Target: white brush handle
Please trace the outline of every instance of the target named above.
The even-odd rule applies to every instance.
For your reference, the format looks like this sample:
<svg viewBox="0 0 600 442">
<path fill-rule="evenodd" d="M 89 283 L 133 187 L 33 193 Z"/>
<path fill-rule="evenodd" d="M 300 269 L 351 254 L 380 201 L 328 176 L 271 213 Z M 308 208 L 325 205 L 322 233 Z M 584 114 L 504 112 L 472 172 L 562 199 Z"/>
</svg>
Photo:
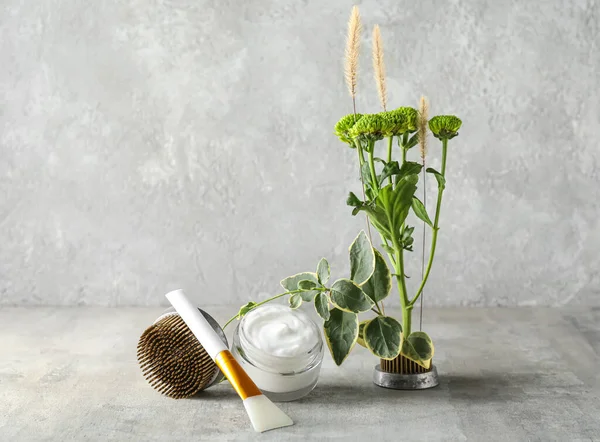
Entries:
<svg viewBox="0 0 600 442">
<path fill-rule="evenodd" d="M 212 359 L 214 360 L 218 354 L 224 350 L 228 350 L 224 343 L 208 322 L 200 312 L 197 307 L 191 303 L 182 290 L 177 290 L 167 293 L 166 297 L 202 345 Z"/>
</svg>

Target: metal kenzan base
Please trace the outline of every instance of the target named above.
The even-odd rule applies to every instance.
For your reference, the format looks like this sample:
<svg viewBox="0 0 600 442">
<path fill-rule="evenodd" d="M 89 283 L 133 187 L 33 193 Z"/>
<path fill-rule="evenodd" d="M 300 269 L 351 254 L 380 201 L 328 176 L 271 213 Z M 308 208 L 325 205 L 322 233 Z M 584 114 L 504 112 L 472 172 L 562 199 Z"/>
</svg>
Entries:
<svg viewBox="0 0 600 442">
<path fill-rule="evenodd" d="M 433 388 L 439 384 L 438 374 L 435 365 L 432 366 L 430 371 L 423 373 L 409 374 L 391 373 L 382 371 L 379 364 L 375 366 L 373 374 L 373 382 L 378 386 L 391 389 L 404 390 L 415 390 Z"/>
</svg>

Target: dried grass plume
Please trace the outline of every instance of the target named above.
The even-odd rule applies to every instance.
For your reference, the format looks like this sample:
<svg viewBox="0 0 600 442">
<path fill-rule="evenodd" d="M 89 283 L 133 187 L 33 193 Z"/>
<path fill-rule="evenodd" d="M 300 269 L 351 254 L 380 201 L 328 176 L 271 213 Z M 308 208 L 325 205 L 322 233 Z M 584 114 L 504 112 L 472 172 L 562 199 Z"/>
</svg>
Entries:
<svg viewBox="0 0 600 442">
<path fill-rule="evenodd" d="M 348 24 L 348 30 L 345 53 L 345 77 L 348 89 L 351 97 L 354 100 L 356 96 L 357 72 L 360 43 L 360 36 L 362 28 L 358 7 L 354 5 Z"/>
<path fill-rule="evenodd" d="M 383 47 L 381 37 L 380 29 L 378 25 L 375 25 L 373 32 L 373 38 L 372 53 L 374 73 L 376 83 L 380 100 L 384 111 L 387 111 L 387 95 L 385 79 L 385 69 Z"/>
<path fill-rule="evenodd" d="M 427 152 L 428 119 L 429 107 L 429 102 L 426 96 L 422 96 L 420 100 L 418 116 L 418 130 L 419 148 L 422 161 L 424 162 Z"/>
</svg>

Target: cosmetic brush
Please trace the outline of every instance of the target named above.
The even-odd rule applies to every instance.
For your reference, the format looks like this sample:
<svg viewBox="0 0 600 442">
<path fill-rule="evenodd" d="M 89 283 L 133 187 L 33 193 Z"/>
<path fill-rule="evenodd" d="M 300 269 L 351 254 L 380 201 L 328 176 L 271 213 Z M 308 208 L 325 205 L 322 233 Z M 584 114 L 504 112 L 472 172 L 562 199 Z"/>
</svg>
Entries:
<svg viewBox="0 0 600 442">
<path fill-rule="evenodd" d="M 226 346 L 205 318 L 187 298 L 182 290 L 176 290 L 166 294 L 167 298 L 212 359 L 225 375 L 242 400 L 255 431 L 262 432 L 286 426 L 293 425 L 293 421 L 263 394 L 244 370 L 235 359 Z"/>
</svg>

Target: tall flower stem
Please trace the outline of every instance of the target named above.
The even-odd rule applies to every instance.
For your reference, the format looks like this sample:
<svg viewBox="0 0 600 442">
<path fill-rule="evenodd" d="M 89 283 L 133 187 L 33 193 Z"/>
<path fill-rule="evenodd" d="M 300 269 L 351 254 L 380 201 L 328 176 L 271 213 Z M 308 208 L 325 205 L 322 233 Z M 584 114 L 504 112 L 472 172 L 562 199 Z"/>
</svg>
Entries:
<svg viewBox="0 0 600 442">
<path fill-rule="evenodd" d="M 401 249 L 400 251 L 396 251 L 396 264 L 395 268 L 396 276 L 396 281 L 400 296 L 400 301 L 402 309 L 402 324 L 404 336 L 410 335 L 411 329 L 411 314 L 412 306 L 409 302 L 407 292 L 404 273 L 403 252 Z"/>
<path fill-rule="evenodd" d="M 443 193 L 445 185 L 439 187 L 436 207 L 436 211 L 433 228 L 429 258 L 423 279 L 415 296 L 409 303 L 411 308 L 420 296 L 428 279 L 431 270 L 436 248 L 437 239 L 439 228 L 440 209 L 441 207 Z M 442 143 L 442 154 L 441 175 L 445 177 L 447 146 L 448 140 L 443 138 Z"/>
<path fill-rule="evenodd" d="M 360 142 L 356 141 L 355 143 L 357 152 L 358 153 L 359 165 L 362 169 L 362 166 L 365 160 L 364 155 L 364 153 L 361 145 Z M 361 177 L 362 179 L 362 174 Z"/>
<path fill-rule="evenodd" d="M 422 242 L 421 267 L 421 278 L 423 279 L 424 275 L 425 263 L 426 232 L 426 223 L 423 221 Z M 423 190 L 423 201 L 424 207 L 426 207 L 427 201 L 426 179 L 425 158 L 424 154 L 422 154 L 422 158 Z M 419 330 L 422 330 L 423 316 L 424 293 L 422 290 L 420 301 L 419 316 L 420 314 L 419 325 Z M 424 152 L 424 150 L 421 151 Z"/>
<path fill-rule="evenodd" d="M 408 132 L 403 134 L 401 138 L 400 137 L 398 138 L 400 147 L 402 152 L 402 161 L 401 165 L 405 163 L 407 160 L 407 154 L 408 150 L 406 147 L 408 143 L 408 136 L 409 136 Z"/>
<path fill-rule="evenodd" d="M 394 253 L 387 252 L 388 257 L 393 266 L 397 284 L 402 312 L 402 321 L 403 333 L 406 333 L 406 329 L 410 334 L 411 322 L 411 313 L 412 307 L 409 302 L 405 281 L 403 257 L 403 251 L 396 240 L 392 240 Z M 387 239 L 382 235 L 380 236 L 386 245 L 389 245 Z"/>
<path fill-rule="evenodd" d="M 376 172 L 374 160 L 374 141 L 369 141 L 369 166 L 371 174 L 372 182 L 372 186 L 374 190 L 378 189 L 377 175 Z"/>
<path fill-rule="evenodd" d="M 412 306 L 409 302 L 405 279 L 403 256 L 403 249 L 395 239 L 393 246 L 394 245 L 395 252 L 395 264 L 396 281 L 400 295 L 400 299 L 402 310 L 402 330 L 405 337 L 410 335 L 411 330 Z M 399 138 L 400 147 L 402 152 L 402 161 L 401 166 L 405 164 L 407 160 L 407 153 L 406 144 L 408 140 L 408 134 L 404 134 L 401 139 Z M 405 227 L 405 223 L 402 223 L 401 232 L 403 232 Z"/>
<path fill-rule="evenodd" d="M 393 140 L 393 136 L 390 136 L 388 140 L 387 160 L 387 161 L 389 164 L 392 160 L 392 156 Z M 389 179 L 389 183 L 392 184 L 392 178 L 390 175 Z"/>
<path fill-rule="evenodd" d="M 427 175 L 425 166 L 426 162 L 427 147 L 428 143 L 427 137 L 428 133 L 427 131 L 429 111 L 429 101 L 425 96 L 421 96 L 419 105 L 417 131 L 419 148 L 422 165 L 423 185 L 423 204 L 426 211 L 427 204 L 427 188 L 426 177 Z M 421 280 L 424 276 L 425 264 L 426 232 L 426 223 L 424 221 L 423 223 L 421 257 Z M 424 303 L 424 290 L 420 297 L 420 307 L 419 311 L 420 315 L 419 324 L 419 330 L 422 330 Z"/>
<path fill-rule="evenodd" d="M 366 193 L 364 180 L 362 174 L 362 166 L 365 161 L 363 149 L 360 141 L 356 140 L 355 142 L 355 146 L 357 150 L 359 161 L 359 174 L 361 185 L 363 200 L 366 200 Z M 366 223 L 369 240 L 372 241 L 372 237 L 371 232 L 369 216 L 365 214 Z"/>
</svg>

